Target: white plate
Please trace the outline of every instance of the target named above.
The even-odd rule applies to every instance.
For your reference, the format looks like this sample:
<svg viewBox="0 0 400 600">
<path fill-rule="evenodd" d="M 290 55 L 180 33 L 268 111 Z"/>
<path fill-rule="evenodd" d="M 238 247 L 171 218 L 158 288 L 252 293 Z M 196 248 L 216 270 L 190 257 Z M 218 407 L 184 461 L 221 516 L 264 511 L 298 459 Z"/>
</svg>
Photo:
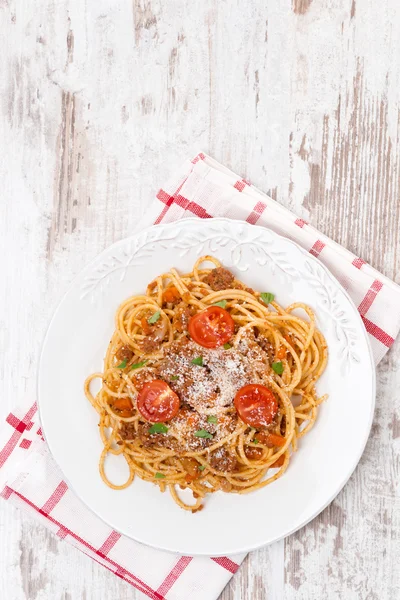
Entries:
<svg viewBox="0 0 400 600">
<path fill-rule="evenodd" d="M 95 513 L 115 529 L 140 542 L 163 549 L 184 554 L 223 555 L 247 551 L 270 543 L 295 531 L 312 519 L 338 494 L 359 461 L 368 437 L 373 416 L 375 397 L 375 369 L 365 329 L 354 305 L 340 285 L 321 263 L 294 243 L 264 228 L 225 219 L 202 220 L 188 219 L 175 223 L 153 227 L 111 246 L 77 276 L 55 313 L 44 342 L 39 368 L 38 393 L 41 419 L 47 442 L 54 457 L 74 491 Z M 161 494 L 158 487 L 137 478 L 127 490 L 113 491 L 102 482 L 98 472 L 98 462 L 102 448 L 97 425 L 97 415 L 84 396 L 83 383 L 88 374 L 102 369 L 104 353 L 114 328 L 114 314 L 119 304 L 127 297 L 144 291 L 147 285 L 156 275 L 175 267 L 181 272 L 190 271 L 196 259 L 203 254 L 212 254 L 255 290 L 274 292 L 278 302 L 284 306 L 296 301 L 307 303 L 316 311 L 320 328 L 328 340 L 329 364 L 318 385 L 319 393 L 329 393 L 329 399 L 321 408 L 315 427 L 301 442 L 284 476 L 262 490 L 246 495 L 217 493 L 209 496 L 203 511 L 193 514 L 178 508 L 168 493 Z M 121 482 L 125 478 L 127 469 L 123 458 L 117 456 L 107 465 L 112 481 Z"/>
</svg>

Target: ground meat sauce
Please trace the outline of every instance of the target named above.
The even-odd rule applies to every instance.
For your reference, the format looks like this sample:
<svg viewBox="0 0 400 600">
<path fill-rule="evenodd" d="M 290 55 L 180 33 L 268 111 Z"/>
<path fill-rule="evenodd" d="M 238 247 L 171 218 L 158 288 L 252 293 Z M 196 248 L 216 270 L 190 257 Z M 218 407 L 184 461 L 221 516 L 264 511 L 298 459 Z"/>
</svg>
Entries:
<svg viewBox="0 0 400 600">
<path fill-rule="evenodd" d="M 255 295 L 255 293 L 253 289 L 244 285 L 241 283 L 237 281 L 236 283 L 235 281 L 232 287 L 235 289 L 243 290 L 253 295 Z"/>
<path fill-rule="evenodd" d="M 247 338 L 241 341 L 241 352 L 233 348 L 227 350 L 220 348 L 210 350 L 200 346 L 187 338 L 183 338 L 170 346 L 167 350 L 165 356 L 158 369 L 158 377 L 168 382 L 173 390 L 183 402 L 201 414 L 210 414 L 217 415 L 225 412 L 224 408 L 233 406 L 233 400 L 237 391 L 245 385 L 259 379 L 258 374 L 268 369 L 266 353 L 255 343 L 246 342 Z M 203 366 L 194 365 L 193 360 L 198 359 L 201 355 L 203 362 Z"/>
<path fill-rule="evenodd" d="M 273 448 L 275 444 L 272 442 L 269 434 L 268 431 L 260 431 L 256 434 L 255 438 L 257 442 L 261 443 L 269 448 Z"/>
<path fill-rule="evenodd" d="M 128 347 L 128 346 L 124 345 L 117 350 L 116 354 L 116 358 L 121 361 L 124 361 L 129 362 L 132 358 L 134 354 L 132 350 Z"/>
<path fill-rule="evenodd" d="M 221 447 L 210 454 L 209 462 L 211 467 L 218 471 L 233 472 L 238 469 L 238 463 L 236 457 L 228 452 L 225 448 Z"/>
<path fill-rule="evenodd" d="M 151 424 L 147 423 L 138 425 L 137 432 L 134 423 L 123 423 L 119 431 L 119 435 L 123 440 L 132 442 L 139 441 L 143 446 L 148 448 L 161 446 L 170 449 L 178 450 L 178 445 L 174 438 L 160 434 L 150 434 L 149 431 Z"/>
<path fill-rule="evenodd" d="M 203 281 L 209 285 L 213 291 L 218 291 L 231 288 L 234 280 L 234 277 L 231 272 L 226 269 L 222 267 L 218 267 L 211 270 L 211 272 L 205 277 Z"/>
<path fill-rule="evenodd" d="M 183 302 L 177 306 L 175 311 L 175 315 L 172 322 L 173 328 L 180 333 L 187 331 L 189 320 L 197 311 L 192 307 Z"/>
<path fill-rule="evenodd" d="M 150 335 L 148 335 L 143 339 L 141 343 L 141 347 L 144 353 L 146 354 L 150 354 L 154 352 L 160 347 L 161 343 L 155 339 Z"/>
<path fill-rule="evenodd" d="M 245 385 L 258 381 L 268 379 L 270 371 L 268 356 L 256 341 L 252 331 L 247 331 L 240 339 L 238 348 L 233 347 L 229 349 L 219 348 L 210 350 L 198 345 L 185 335 L 168 347 L 158 367 L 145 367 L 130 377 L 138 393 L 145 382 L 160 379 L 166 382 L 180 399 L 180 410 L 174 418 L 167 422 L 168 432 L 164 434 L 149 434 L 150 424 L 140 424 L 137 432 L 132 424 L 123 424 L 120 431 L 121 438 L 127 440 L 132 439 L 146 447 L 166 447 L 182 454 L 189 451 L 199 451 L 206 450 L 236 430 L 238 423 L 238 416 L 234 407 L 234 398 L 238 390 Z M 236 458 L 224 449 L 220 448 L 210 454 L 210 464 L 215 470 L 231 472 L 237 468 Z M 196 365 L 192 361 L 201 357 L 203 361 L 203 366 Z M 186 305 L 181 305 L 182 314 L 191 309 Z M 137 402 L 133 393 L 132 402 Z M 202 431 L 202 435 L 195 434 Z"/>
<path fill-rule="evenodd" d="M 138 430 L 137 436 L 140 441 L 144 446 L 149 448 L 154 447 L 165 447 L 169 449 L 178 450 L 178 445 L 173 437 L 162 434 L 150 434 L 149 431 L 151 424 L 146 423 L 146 424 L 139 425 Z"/>
<path fill-rule="evenodd" d="M 149 331 L 140 343 L 142 349 L 145 354 L 150 354 L 154 352 L 160 348 L 165 336 L 167 332 L 167 328 L 165 323 L 163 319 L 159 319 L 154 325 L 149 325 Z"/>
<path fill-rule="evenodd" d="M 250 460 L 260 460 L 263 455 L 263 450 L 260 448 L 256 448 L 252 446 L 245 446 L 244 450 L 246 457 Z"/>
<path fill-rule="evenodd" d="M 137 437 L 137 433 L 135 428 L 134 423 L 129 423 L 123 422 L 119 431 L 119 434 L 122 439 L 131 441 L 135 439 Z"/>
<path fill-rule="evenodd" d="M 260 333 L 257 327 L 255 327 L 252 335 L 251 331 L 249 334 L 252 338 L 267 354 L 271 363 L 273 361 L 275 353 L 275 349 L 273 344 L 265 337 Z"/>
<path fill-rule="evenodd" d="M 131 380 L 137 392 L 140 392 L 146 382 L 150 382 L 157 378 L 157 375 L 155 369 L 146 367 L 146 368 L 138 370 L 135 374 L 131 376 Z"/>
</svg>

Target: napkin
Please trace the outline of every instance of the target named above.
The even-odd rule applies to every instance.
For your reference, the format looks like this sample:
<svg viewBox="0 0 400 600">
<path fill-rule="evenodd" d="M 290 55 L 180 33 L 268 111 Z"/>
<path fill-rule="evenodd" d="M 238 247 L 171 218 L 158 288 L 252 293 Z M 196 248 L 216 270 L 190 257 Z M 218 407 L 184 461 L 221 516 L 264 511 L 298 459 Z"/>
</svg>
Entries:
<svg viewBox="0 0 400 600">
<path fill-rule="evenodd" d="M 215 558 L 182 556 L 157 550 L 137 543 L 115 531 L 104 523 L 87 508 L 67 486 L 45 443 L 41 430 L 36 403 L 27 403 L 14 409 L 0 426 L 0 496 L 6 501 L 27 511 L 60 538 L 66 540 L 139 590 L 147 597 L 158 600 L 216 600 L 226 584 L 239 567 L 245 555 Z M 267 227 L 293 240 L 324 263 L 332 272 L 351 296 L 358 309 L 369 336 L 376 365 L 392 345 L 400 329 L 400 287 L 378 272 L 358 257 L 328 238 L 241 178 L 205 154 L 200 152 L 194 159 L 186 161 L 165 184 L 139 225 L 138 229 L 154 224 L 171 222 L 182 218 L 195 217 L 201 218 L 228 217 Z"/>
</svg>

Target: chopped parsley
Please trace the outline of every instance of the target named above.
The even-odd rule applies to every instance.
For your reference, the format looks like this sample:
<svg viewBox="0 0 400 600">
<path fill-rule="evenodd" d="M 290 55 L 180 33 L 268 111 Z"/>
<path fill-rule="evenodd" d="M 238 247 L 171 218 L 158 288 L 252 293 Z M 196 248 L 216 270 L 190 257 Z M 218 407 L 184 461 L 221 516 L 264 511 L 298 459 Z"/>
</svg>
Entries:
<svg viewBox="0 0 400 600">
<path fill-rule="evenodd" d="M 253 441 L 254 444 L 258 444 L 259 442 L 259 441 L 256 437 Z"/>
<path fill-rule="evenodd" d="M 214 424 L 218 423 L 218 419 L 217 417 L 213 415 L 209 415 L 207 418 L 207 422 L 209 423 L 213 423 Z"/>
<path fill-rule="evenodd" d="M 197 437 L 201 438 L 212 439 L 213 437 L 213 435 L 207 431 L 203 429 L 196 431 L 194 435 Z"/>
<path fill-rule="evenodd" d="M 165 424 L 161 423 L 154 423 L 149 429 L 149 433 L 152 434 L 154 434 L 159 433 L 164 434 L 168 432 L 168 428 Z"/>
<path fill-rule="evenodd" d="M 233 346 L 229 343 L 225 343 L 223 346 L 224 349 L 227 350 L 231 348 Z"/>
<path fill-rule="evenodd" d="M 223 308 L 224 310 L 227 304 L 227 301 L 225 300 L 221 300 L 221 301 L 214 303 L 213 306 L 217 306 Z"/>
<path fill-rule="evenodd" d="M 119 368 L 124 369 L 126 367 L 127 363 L 127 361 L 125 360 L 123 361 L 118 365 L 117 366 L 116 368 Z"/>
<path fill-rule="evenodd" d="M 275 297 L 274 294 L 268 292 L 264 292 L 260 294 L 260 296 L 263 302 L 268 305 L 269 304 L 273 301 Z"/>
<path fill-rule="evenodd" d="M 276 362 L 272 363 L 272 367 L 273 371 L 279 375 L 281 375 L 282 374 L 284 369 L 283 365 L 281 361 Z"/>
<path fill-rule="evenodd" d="M 171 381 L 177 381 L 179 378 L 180 377 L 176 375 L 172 375 L 170 378 Z"/>
<path fill-rule="evenodd" d="M 148 318 L 147 322 L 150 324 L 154 324 L 159 320 L 161 313 L 160 311 L 156 311 L 150 318 Z"/>
<path fill-rule="evenodd" d="M 205 465 L 200 465 L 199 467 L 198 465 L 198 470 L 200 471 L 204 471 L 206 467 Z"/>
<path fill-rule="evenodd" d="M 148 360 L 144 360 L 144 361 L 139 362 L 132 365 L 131 364 L 131 369 L 135 369 L 140 368 L 147 364 Z"/>
<path fill-rule="evenodd" d="M 202 368 L 203 364 L 203 358 L 204 357 L 200 356 L 195 358 L 190 362 L 194 365 L 201 366 Z"/>
<path fill-rule="evenodd" d="M 166 475 L 162 473 L 158 472 L 156 472 L 154 477 L 157 479 L 162 479 L 166 477 Z"/>
</svg>

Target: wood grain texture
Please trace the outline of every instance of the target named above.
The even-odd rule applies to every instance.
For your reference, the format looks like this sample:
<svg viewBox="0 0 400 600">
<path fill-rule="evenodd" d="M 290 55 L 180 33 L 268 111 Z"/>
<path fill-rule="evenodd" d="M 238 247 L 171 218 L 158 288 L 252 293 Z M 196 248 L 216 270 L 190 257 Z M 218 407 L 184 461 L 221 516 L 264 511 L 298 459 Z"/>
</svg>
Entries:
<svg viewBox="0 0 400 600">
<path fill-rule="evenodd" d="M 398 0 L 276 0 L 263 3 L 208 0 L 186 3 L 175 0 L 48 0 L 0 0 L 0 131 L 4 154 L 0 166 L 0 251 L 6 284 L 0 287 L 0 374 L 3 390 L 0 417 L 22 396 L 34 397 L 38 350 L 51 312 L 80 267 L 114 241 L 128 235 L 169 173 L 184 159 L 202 148 L 307 220 L 400 283 L 400 7 Z M 221 600 L 343 600 L 395 600 L 400 597 L 400 505 L 398 492 L 400 437 L 399 365 L 400 347 L 398 342 L 379 367 L 377 407 L 373 430 L 360 464 L 342 492 L 320 516 L 292 537 L 250 555 L 221 596 Z M 9 600 L 133 600 L 143 596 L 3 502 L 0 506 L 0 597 Z M 351 436 L 351 422 L 344 426 Z"/>
</svg>

